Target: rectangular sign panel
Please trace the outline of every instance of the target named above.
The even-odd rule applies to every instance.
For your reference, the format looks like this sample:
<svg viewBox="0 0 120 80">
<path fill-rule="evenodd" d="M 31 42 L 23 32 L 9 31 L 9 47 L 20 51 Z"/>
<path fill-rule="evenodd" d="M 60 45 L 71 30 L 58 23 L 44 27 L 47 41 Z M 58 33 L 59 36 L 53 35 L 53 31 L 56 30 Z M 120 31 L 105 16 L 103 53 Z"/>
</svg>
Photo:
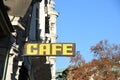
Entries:
<svg viewBox="0 0 120 80">
<path fill-rule="evenodd" d="M 74 56 L 75 54 L 75 43 L 26 43 L 24 47 L 24 56 Z"/>
</svg>

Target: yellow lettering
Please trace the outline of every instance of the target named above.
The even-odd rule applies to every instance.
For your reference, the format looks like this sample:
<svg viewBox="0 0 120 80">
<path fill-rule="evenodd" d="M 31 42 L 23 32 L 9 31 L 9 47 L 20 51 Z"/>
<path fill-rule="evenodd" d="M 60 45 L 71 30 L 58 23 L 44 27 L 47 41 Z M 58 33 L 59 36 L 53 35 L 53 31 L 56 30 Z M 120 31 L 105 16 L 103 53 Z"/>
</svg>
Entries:
<svg viewBox="0 0 120 80">
<path fill-rule="evenodd" d="M 33 56 L 31 55 L 36 56 L 34 55 L 39 56 L 73 56 L 75 53 L 75 44 L 73 43 L 48 43 L 50 44 L 46 43 L 28 43 L 25 45 L 24 54 L 30 56 L 28 55 Z"/>
<path fill-rule="evenodd" d="M 39 50 L 39 54 L 42 55 L 50 55 L 50 44 L 40 44 Z"/>
<path fill-rule="evenodd" d="M 37 48 L 37 44 L 27 44 L 27 47 L 26 54 L 31 55 L 36 55 L 38 53 Z"/>
<path fill-rule="evenodd" d="M 61 48 L 62 44 L 52 44 L 52 55 L 57 55 L 57 53 L 62 52 L 61 51 Z M 59 51 L 59 52 L 58 52 L 58 51 Z"/>
<path fill-rule="evenodd" d="M 63 44 L 63 55 L 70 55 L 68 56 L 73 55 L 72 52 L 72 48 L 73 44 Z"/>
</svg>

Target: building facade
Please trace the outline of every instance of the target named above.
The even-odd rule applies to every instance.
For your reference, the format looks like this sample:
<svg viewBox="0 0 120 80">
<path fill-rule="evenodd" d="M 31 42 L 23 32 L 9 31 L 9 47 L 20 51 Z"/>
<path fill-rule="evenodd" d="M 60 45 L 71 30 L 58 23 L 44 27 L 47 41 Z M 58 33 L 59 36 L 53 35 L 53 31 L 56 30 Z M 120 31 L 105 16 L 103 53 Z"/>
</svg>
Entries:
<svg viewBox="0 0 120 80">
<path fill-rule="evenodd" d="M 0 59 L 2 63 L 0 66 L 0 76 L 1 80 L 29 80 L 27 79 L 34 80 L 55 80 L 56 64 L 56 59 L 55 57 L 41 56 L 34 57 L 30 56 L 23 56 L 24 48 L 24 44 L 28 42 L 50 43 L 56 43 L 57 34 L 56 33 L 56 19 L 58 16 L 58 12 L 55 11 L 55 4 L 53 0 L 4 0 L 2 1 L 1 2 L 1 10 L 0 15 L 4 14 L 3 11 L 7 12 L 6 13 L 6 15 L 0 16 L 1 17 L 0 20 L 3 16 L 3 20 L 2 20 L 1 19 L 0 32 L 0 57 L 4 57 L 1 59 Z M 8 28 L 3 28 L 2 26 L 6 26 Z M 1 22 L 4 20 L 9 22 Z M 5 18 L 7 15 L 7 19 Z"/>
</svg>

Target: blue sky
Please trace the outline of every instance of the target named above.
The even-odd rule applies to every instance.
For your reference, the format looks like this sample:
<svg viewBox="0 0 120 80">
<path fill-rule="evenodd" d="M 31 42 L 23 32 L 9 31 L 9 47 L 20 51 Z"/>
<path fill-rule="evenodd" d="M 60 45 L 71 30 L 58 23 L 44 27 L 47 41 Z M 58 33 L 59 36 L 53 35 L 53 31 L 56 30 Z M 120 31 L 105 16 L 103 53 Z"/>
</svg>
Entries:
<svg viewBox="0 0 120 80">
<path fill-rule="evenodd" d="M 88 62 L 92 60 L 93 59 L 93 55 L 90 51 L 90 46 L 94 45 L 100 41 L 105 39 L 109 41 L 109 43 L 111 43 L 120 44 L 120 6 L 120 0 L 55 0 L 56 5 L 55 8 L 59 13 L 59 17 L 57 19 L 57 33 L 58 37 L 57 42 L 61 42 L 59 43 L 65 42 L 69 42 L 76 43 L 76 51 L 80 51 L 84 59 Z M 57 57 L 57 69 L 69 67 L 67 66 L 71 63 L 69 63 L 69 58 L 67 57 Z"/>
</svg>

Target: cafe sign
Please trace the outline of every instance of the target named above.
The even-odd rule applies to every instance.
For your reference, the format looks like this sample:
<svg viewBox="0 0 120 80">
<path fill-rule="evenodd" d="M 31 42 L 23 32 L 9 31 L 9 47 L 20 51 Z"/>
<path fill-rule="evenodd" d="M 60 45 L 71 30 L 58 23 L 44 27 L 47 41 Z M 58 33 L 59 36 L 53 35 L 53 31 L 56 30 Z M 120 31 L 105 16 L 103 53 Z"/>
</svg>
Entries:
<svg viewBox="0 0 120 80">
<path fill-rule="evenodd" d="M 24 47 L 24 56 L 74 56 L 75 54 L 75 43 L 26 43 Z"/>
</svg>

